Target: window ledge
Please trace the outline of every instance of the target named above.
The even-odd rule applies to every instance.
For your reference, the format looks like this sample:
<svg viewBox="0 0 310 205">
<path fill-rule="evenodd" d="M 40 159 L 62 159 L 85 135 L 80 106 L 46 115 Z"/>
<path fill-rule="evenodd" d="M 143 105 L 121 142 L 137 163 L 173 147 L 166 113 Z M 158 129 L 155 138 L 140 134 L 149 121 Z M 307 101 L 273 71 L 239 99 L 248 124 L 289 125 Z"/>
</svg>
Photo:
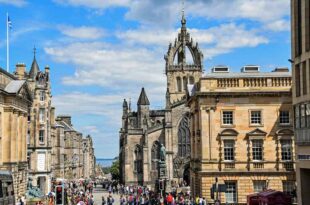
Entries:
<svg viewBox="0 0 310 205">
<path fill-rule="evenodd" d="M 228 125 L 224 124 L 221 124 L 221 128 L 233 128 L 237 127 L 233 124 L 232 125 L 226 124 Z"/>
<path fill-rule="evenodd" d="M 279 123 L 279 126 L 284 127 L 289 127 L 293 125 L 290 123 Z"/>
<path fill-rule="evenodd" d="M 264 127 L 264 124 L 250 124 L 249 127 Z"/>
</svg>

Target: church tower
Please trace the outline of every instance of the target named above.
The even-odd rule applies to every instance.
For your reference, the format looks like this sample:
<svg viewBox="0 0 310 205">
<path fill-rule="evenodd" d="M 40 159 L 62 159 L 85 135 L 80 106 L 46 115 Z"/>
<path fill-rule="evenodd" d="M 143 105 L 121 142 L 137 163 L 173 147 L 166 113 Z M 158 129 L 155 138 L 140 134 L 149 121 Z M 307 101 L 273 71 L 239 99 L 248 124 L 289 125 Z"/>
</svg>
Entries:
<svg viewBox="0 0 310 205">
<path fill-rule="evenodd" d="M 202 75 L 203 63 L 203 55 L 198 46 L 198 43 L 194 43 L 194 42 L 190 35 L 187 31 L 186 24 L 186 20 L 184 14 L 184 9 L 183 9 L 181 22 L 182 26 L 180 31 L 173 45 L 170 43 L 167 54 L 165 55 L 166 67 L 165 71 L 167 78 L 167 87 L 166 100 L 170 99 L 170 102 L 166 102 L 166 105 L 169 106 L 175 102 L 179 101 L 184 97 L 186 93 L 187 85 L 196 83 Z"/>
</svg>

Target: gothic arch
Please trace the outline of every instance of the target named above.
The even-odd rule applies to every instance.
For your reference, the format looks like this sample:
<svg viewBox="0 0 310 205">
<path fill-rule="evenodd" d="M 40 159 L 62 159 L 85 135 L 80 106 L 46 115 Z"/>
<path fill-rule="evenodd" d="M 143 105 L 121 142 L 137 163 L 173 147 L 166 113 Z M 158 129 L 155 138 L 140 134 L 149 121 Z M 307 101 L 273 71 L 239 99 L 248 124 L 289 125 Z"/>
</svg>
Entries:
<svg viewBox="0 0 310 205">
<path fill-rule="evenodd" d="M 190 148 L 190 133 L 189 124 L 189 120 L 188 116 L 184 116 L 180 122 L 179 124 L 178 131 L 178 156 L 181 157 L 185 157 L 190 156 L 191 149 Z"/>
<path fill-rule="evenodd" d="M 137 144 L 135 147 L 134 152 L 134 171 L 138 173 L 142 173 L 142 169 L 143 171 L 142 166 L 143 156 L 143 152 L 141 151 L 143 151 L 141 146 Z"/>
<path fill-rule="evenodd" d="M 154 142 L 151 149 L 151 170 L 155 170 L 153 171 L 157 170 L 158 166 L 157 167 L 159 158 L 160 143 L 158 141 L 154 141 Z"/>
</svg>

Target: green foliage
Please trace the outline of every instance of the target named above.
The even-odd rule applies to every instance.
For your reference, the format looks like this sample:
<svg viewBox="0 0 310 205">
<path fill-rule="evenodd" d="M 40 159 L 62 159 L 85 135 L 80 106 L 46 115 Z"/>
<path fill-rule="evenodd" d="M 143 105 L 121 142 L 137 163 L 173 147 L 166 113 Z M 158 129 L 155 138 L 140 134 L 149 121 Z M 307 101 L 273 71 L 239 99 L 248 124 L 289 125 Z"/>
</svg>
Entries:
<svg viewBox="0 0 310 205">
<path fill-rule="evenodd" d="M 113 181 L 114 180 L 118 180 L 120 179 L 119 166 L 119 160 L 115 160 L 110 168 L 110 172 L 112 176 Z"/>
<path fill-rule="evenodd" d="M 110 173 L 110 167 L 101 167 L 103 173 L 106 174 Z"/>
</svg>

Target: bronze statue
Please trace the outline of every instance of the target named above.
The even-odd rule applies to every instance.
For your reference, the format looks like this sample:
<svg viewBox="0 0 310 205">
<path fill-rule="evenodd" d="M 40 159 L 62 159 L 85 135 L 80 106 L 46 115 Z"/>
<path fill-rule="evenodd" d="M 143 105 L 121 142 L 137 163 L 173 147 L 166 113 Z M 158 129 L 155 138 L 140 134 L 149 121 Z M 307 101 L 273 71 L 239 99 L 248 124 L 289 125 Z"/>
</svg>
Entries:
<svg viewBox="0 0 310 205">
<path fill-rule="evenodd" d="M 163 161 L 163 163 L 166 159 L 166 150 L 163 144 L 161 144 L 160 151 L 160 161 Z"/>
</svg>

